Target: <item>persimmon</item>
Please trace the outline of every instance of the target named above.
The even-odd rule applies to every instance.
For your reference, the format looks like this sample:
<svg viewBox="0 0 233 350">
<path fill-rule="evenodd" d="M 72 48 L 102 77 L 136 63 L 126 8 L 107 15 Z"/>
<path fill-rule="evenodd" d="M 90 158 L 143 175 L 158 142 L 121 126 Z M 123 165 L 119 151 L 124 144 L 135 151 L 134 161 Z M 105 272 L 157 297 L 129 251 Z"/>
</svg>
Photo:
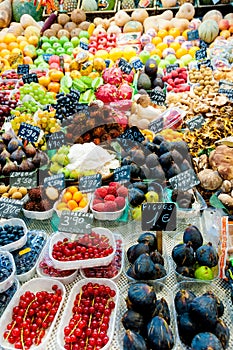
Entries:
<svg viewBox="0 0 233 350">
<path fill-rule="evenodd" d="M 52 82 L 59 82 L 64 75 L 63 72 L 62 72 L 58 70 L 53 70 L 49 75 Z"/>
<path fill-rule="evenodd" d="M 50 82 L 48 86 L 48 91 L 58 93 L 60 89 L 60 84 L 57 82 Z"/>
<path fill-rule="evenodd" d="M 48 86 L 51 81 L 51 80 L 49 76 L 41 76 L 38 80 L 40 85 L 45 86 L 43 87 L 48 87 Z"/>
</svg>

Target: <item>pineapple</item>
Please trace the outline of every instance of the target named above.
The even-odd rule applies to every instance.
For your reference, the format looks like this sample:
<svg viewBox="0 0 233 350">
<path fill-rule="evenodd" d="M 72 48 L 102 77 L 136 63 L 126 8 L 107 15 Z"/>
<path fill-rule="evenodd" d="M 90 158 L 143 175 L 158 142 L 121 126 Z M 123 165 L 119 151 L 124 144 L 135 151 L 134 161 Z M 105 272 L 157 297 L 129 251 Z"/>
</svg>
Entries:
<svg viewBox="0 0 233 350">
<path fill-rule="evenodd" d="M 131 9 L 135 8 L 135 5 L 134 0 L 122 0 L 121 8 L 124 9 Z"/>
</svg>

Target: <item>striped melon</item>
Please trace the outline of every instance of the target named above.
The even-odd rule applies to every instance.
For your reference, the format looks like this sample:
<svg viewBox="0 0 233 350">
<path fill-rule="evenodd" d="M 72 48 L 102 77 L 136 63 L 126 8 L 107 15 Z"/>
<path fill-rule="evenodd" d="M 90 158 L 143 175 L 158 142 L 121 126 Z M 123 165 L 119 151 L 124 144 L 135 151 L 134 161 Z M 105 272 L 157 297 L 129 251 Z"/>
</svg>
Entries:
<svg viewBox="0 0 233 350">
<path fill-rule="evenodd" d="M 37 6 L 38 4 L 38 0 L 35 7 L 34 4 L 34 0 L 13 0 L 12 4 L 13 14 L 14 21 L 19 22 L 20 22 L 20 19 L 23 14 L 28 14 L 32 16 L 36 21 L 40 21 L 42 20 L 43 8 L 42 6 L 39 11 L 36 11 Z"/>
<path fill-rule="evenodd" d="M 201 24 L 198 29 L 199 37 L 201 39 L 207 43 L 210 43 L 214 41 L 214 40 L 218 35 L 219 31 L 219 27 L 216 21 L 214 20 L 207 20 L 202 23 Z"/>
</svg>

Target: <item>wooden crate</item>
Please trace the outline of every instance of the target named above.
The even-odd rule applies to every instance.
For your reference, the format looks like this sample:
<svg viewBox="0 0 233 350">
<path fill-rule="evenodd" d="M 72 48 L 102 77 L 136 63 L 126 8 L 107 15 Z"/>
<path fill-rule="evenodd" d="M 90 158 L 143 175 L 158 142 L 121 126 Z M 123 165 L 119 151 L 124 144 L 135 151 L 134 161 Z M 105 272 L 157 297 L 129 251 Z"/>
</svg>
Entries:
<svg viewBox="0 0 233 350">
<path fill-rule="evenodd" d="M 125 12 L 129 12 L 129 13 L 134 11 L 136 9 L 141 9 L 137 7 L 138 8 L 122 9 L 121 3 L 123 2 L 120 0 L 118 2 L 118 11 L 120 10 L 124 10 Z M 156 11 L 156 0 L 153 1 L 153 6 L 149 8 L 145 8 L 145 10 L 149 12 L 151 16 L 152 13 L 150 12 Z"/>
<path fill-rule="evenodd" d="M 106 11 L 102 10 L 92 11 L 86 11 L 84 12 L 88 15 L 93 15 L 97 17 L 101 17 L 103 16 L 108 17 L 110 15 L 114 16 L 114 15 L 118 10 L 118 0 L 115 0 L 115 5 L 113 10 Z M 77 8 L 80 9 L 81 9 L 82 5 L 82 0 L 78 0 L 78 3 Z"/>
</svg>

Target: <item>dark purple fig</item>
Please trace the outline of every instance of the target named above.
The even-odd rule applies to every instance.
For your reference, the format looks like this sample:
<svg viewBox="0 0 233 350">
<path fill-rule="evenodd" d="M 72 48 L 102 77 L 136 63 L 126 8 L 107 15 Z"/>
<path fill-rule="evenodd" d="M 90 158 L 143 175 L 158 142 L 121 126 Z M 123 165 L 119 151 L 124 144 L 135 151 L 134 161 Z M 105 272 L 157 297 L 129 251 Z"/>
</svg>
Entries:
<svg viewBox="0 0 233 350">
<path fill-rule="evenodd" d="M 157 263 L 153 266 L 155 266 L 156 273 L 155 275 L 155 279 L 159 279 L 165 277 L 167 274 L 167 272 L 163 265 Z"/>
<path fill-rule="evenodd" d="M 128 308 L 132 309 L 142 314 L 143 315 L 147 315 L 148 311 L 150 311 L 154 309 L 156 301 L 156 294 L 153 287 L 145 283 L 138 283 L 131 284 L 128 291 L 128 295 L 126 299 L 127 304 Z"/>
<path fill-rule="evenodd" d="M 134 188 L 138 189 L 142 191 L 146 194 L 148 189 L 148 187 L 147 183 L 141 181 L 137 181 L 139 182 L 136 182 L 132 184 L 127 188 L 131 189 L 129 188 Z"/>
<path fill-rule="evenodd" d="M 175 262 L 177 265 L 178 266 L 192 266 L 195 262 L 194 250 L 193 250 L 191 242 L 186 243 L 182 243 L 175 246 L 172 251 L 172 257 Z"/>
<path fill-rule="evenodd" d="M 11 153 L 13 153 L 18 148 L 19 144 L 18 140 L 16 138 L 12 138 L 9 142 L 7 146 L 7 150 Z"/>
<path fill-rule="evenodd" d="M 5 149 L 1 152 L 0 157 L 0 163 L 3 167 L 6 163 L 7 158 L 11 157 L 10 156 L 10 153 Z"/>
<path fill-rule="evenodd" d="M 191 343 L 191 349 L 194 350 L 223 350 L 223 348 L 220 341 L 219 340 L 215 335 L 209 332 L 205 332 L 201 333 L 198 333 L 193 339 Z"/>
<path fill-rule="evenodd" d="M 127 330 L 125 335 L 123 339 L 123 350 L 147 350 L 147 347 L 144 338 L 139 334 L 131 330 Z"/>
<path fill-rule="evenodd" d="M 26 158 L 25 159 L 24 158 L 19 166 L 19 171 L 25 172 L 29 172 L 35 170 L 35 166 L 31 161 Z"/>
<path fill-rule="evenodd" d="M 150 257 L 151 259 L 154 263 L 155 265 L 156 263 L 161 265 L 164 266 L 164 259 L 162 255 L 156 250 L 156 251 L 150 253 Z"/>
<path fill-rule="evenodd" d="M 3 141 L 1 139 L 0 141 L 0 153 L 5 149 L 5 145 Z"/>
<path fill-rule="evenodd" d="M 138 280 L 151 280 L 156 278 L 156 271 L 155 266 L 153 262 L 148 254 L 141 254 L 136 260 L 134 263 L 134 270 Z"/>
<path fill-rule="evenodd" d="M 121 320 L 123 325 L 126 330 L 129 329 L 140 333 L 140 332 L 145 326 L 145 322 L 143 316 L 139 313 L 133 310 L 127 310 L 124 314 Z"/>
<path fill-rule="evenodd" d="M 197 296 L 194 300 L 193 299 L 189 305 L 189 311 L 190 315 L 194 320 L 198 320 L 204 329 L 210 331 L 214 329 L 216 325 L 218 319 L 217 308 L 217 304 L 215 300 L 211 297 L 206 295 L 204 297 L 203 295 L 198 297 Z"/>
<path fill-rule="evenodd" d="M 6 159 L 6 163 L 2 169 L 2 174 L 6 176 L 10 176 L 10 173 L 13 172 L 17 172 L 18 170 L 18 166 L 8 158 Z"/>
<path fill-rule="evenodd" d="M 139 237 L 137 241 L 140 243 L 143 243 L 148 245 L 151 251 L 155 250 L 156 248 L 157 250 L 157 242 L 156 235 L 150 232 L 146 232 L 142 233 Z"/>
<path fill-rule="evenodd" d="M 192 301 L 196 298 L 195 294 L 191 291 L 190 290 L 182 289 L 177 292 L 174 299 L 175 307 L 177 314 L 180 315 L 184 313 L 189 311 L 189 306 Z"/>
<path fill-rule="evenodd" d="M 6 145 L 9 143 L 13 136 L 11 134 L 7 133 L 3 133 L 1 136 L 1 138 Z"/>
<path fill-rule="evenodd" d="M 155 350 L 159 349 L 162 350 L 170 350 L 173 348 L 174 344 L 174 337 L 172 332 L 169 326 L 165 320 L 161 317 L 159 316 L 155 316 L 148 324 L 147 329 L 148 337 L 148 341 L 150 348 L 150 349 Z"/>
<path fill-rule="evenodd" d="M 203 242 L 203 238 L 201 233 L 197 227 L 193 225 L 189 225 L 185 230 L 183 234 L 183 241 L 184 243 L 188 243 L 190 241 L 192 242 L 192 246 L 195 252 L 201 245 L 202 247 Z"/>
<path fill-rule="evenodd" d="M 135 273 L 134 266 L 135 265 L 133 265 L 129 267 L 126 273 L 126 275 L 134 279 L 137 279 L 137 277 Z"/>
<path fill-rule="evenodd" d="M 169 326 L 170 324 L 170 312 L 169 307 L 166 300 L 164 298 L 160 298 L 162 299 L 156 301 L 155 309 L 154 309 L 153 313 L 153 317 L 158 316 L 162 317 L 166 321 Z"/>
<path fill-rule="evenodd" d="M 38 168 L 40 166 L 41 160 L 39 151 L 37 150 L 35 155 L 34 156 L 32 160 L 33 164 Z"/>
<path fill-rule="evenodd" d="M 182 341 L 186 344 L 190 346 L 191 342 L 193 338 L 200 330 L 198 323 L 189 316 L 191 315 L 187 312 L 177 316 L 177 323 L 178 327 L 179 335 Z"/>
<path fill-rule="evenodd" d="M 18 148 L 13 152 L 11 153 L 10 158 L 12 161 L 16 161 L 19 165 L 22 162 L 23 158 L 27 157 L 26 156 L 22 149 L 21 148 L 20 146 L 19 148 Z"/>
<path fill-rule="evenodd" d="M 216 296 L 212 291 L 208 291 L 202 295 L 206 296 L 205 295 L 212 297 L 215 300 L 217 305 L 217 309 L 218 317 L 219 317 L 223 316 L 224 312 L 224 305 L 223 303 L 218 296 Z"/>
<path fill-rule="evenodd" d="M 35 155 L 32 160 L 33 163 L 37 168 L 41 166 L 46 165 L 48 164 L 49 160 L 48 156 L 45 153 L 45 152 L 37 150 Z"/>
<path fill-rule="evenodd" d="M 24 149 L 23 149 L 25 153 L 28 158 L 32 158 L 34 157 L 36 153 L 36 148 L 31 144 L 29 144 L 25 146 Z"/>
<path fill-rule="evenodd" d="M 133 264 L 136 260 L 141 254 L 148 253 L 149 255 L 150 250 L 148 245 L 143 243 L 139 243 L 130 247 L 127 251 L 127 257 L 129 262 Z"/>
<path fill-rule="evenodd" d="M 213 332 L 217 337 L 220 341 L 222 345 L 223 349 L 227 349 L 229 344 L 230 332 L 228 327 L 224 321 L 220 319 L 218 319 L 215 329 L 214 328 Z"/>
<path fill-rule="evenodd" d="M 211 242 L 207 243 L 209 244 L 203 245 L 197 249 L 196 254 L 197 261 L 199 265 L 202 265 L 210 267 L 210 268 L 216 266 L 218 263 L 218 255 L 216 249 L 213 247 Z"/>
<path fill-rule="evenodd" d="M 129 190 L 128 195 L 128 200 L 130 205 L 134 207 L 136 207 L 142 204 L 142 203 L 145 199 L 145 195 L 144 192 L 136 188 L 133 188 Z M 132 167 L 132 164 L 131 165 Z M 132 173 L 131 174 L 132 176 Z"/>
<path fill-rule="evenodd" d="M 186 277 L 193 278 L 194 278 L 194 273 L 195 271 L 193 267 L 182 266 L 178 266 L 177 268 L 176 266 L 176 272 L 181 275 Z"/>
</svg>

